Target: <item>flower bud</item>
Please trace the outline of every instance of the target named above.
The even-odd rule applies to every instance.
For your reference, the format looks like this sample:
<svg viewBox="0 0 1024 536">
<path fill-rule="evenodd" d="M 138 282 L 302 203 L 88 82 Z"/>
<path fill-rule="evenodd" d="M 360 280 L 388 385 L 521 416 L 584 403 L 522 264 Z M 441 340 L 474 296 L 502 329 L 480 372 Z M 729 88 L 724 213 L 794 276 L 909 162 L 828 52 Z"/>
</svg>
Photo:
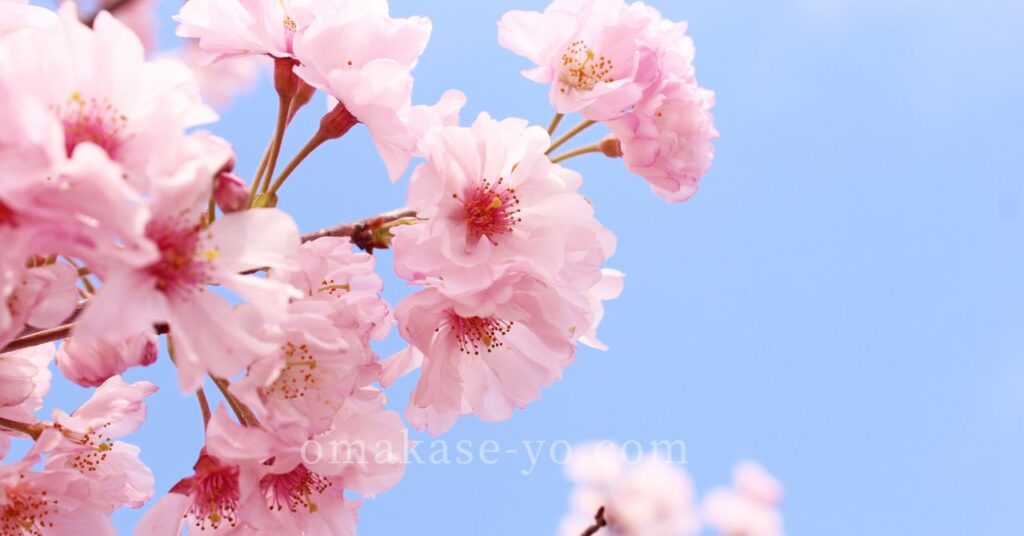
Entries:
<svg viewBox="0 0 1024 536">
<path fill-rule="evenodd" d="M 621 145 L 618 139 L 613 135 L 608 135 L 599 142 L 600 151 L 609 158 L 618 158 L 623 156 Z"/>
<path fill-rule="evenodd" d="M 94 387 L 102 384 L 111 377 L 122 373 L 132 366 L 148 366 L 156 361 L 158 352 L 157 335 L 152 331 L 136 335 L 120 341 L 112 342 L 101 339 L 82 341 L 72 338 L 62 344 L 57 353 L 57 365 L 65 377 L 77 384 L 86 387 Z"/>
<path fill-rule="evenodd" d="M 330 139 L 339 138 L 349 131 L 355 125 L 359 123 L 358 119 L 349 112 L 342 102 L 338 102 L 331 111 L 324 115 L 321 121 L 319 133 L 326 139 Z"/>
<path fill-rule="evenodd" d="M 274 87 L 278 94 L 281 98 L 291 100 L 296 94 L 299 89 L 300 85 L 305 83 L 293 72 L 293 67 L 299 64 L 296 60 L 289 58 L 274 58 Z"/>
<path fill-rule="evenodd" d="M 214 199 L 218 207 L 225 213 L 237 212 L 244 209 L 248 206 L 249 198 L 249 193 L 248 188 L 244 180 L 236 174 L 232 173 L 223 172 L 218 174 L 215 180 L 214 191 Z"/>
</svg>

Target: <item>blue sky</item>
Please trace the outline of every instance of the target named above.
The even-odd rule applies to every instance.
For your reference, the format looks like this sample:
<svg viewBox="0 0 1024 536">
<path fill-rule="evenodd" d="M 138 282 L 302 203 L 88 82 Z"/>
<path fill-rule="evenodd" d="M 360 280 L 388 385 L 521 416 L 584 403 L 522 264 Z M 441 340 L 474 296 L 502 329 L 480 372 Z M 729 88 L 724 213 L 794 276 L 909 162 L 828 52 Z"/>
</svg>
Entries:
<svg viewBox="0 0 1024 536">
<path fill-rule="evenodd" d="M 577 363 L 536 403 L 506 423 L 488 424 L 466 417 L 447 434 L 447 440 L 496 441 L 512 448 L 523 441 L 684 440 L 690 472 L 701 490 L 727 482 L 734 461 L 757 458 L 787 486 L 784 513 L 789 534 L 1019 534 L 1024 521 L 1024 312 L 1022 198 L 1024 95 L 1024 4 L 1014 1 L 871 0 L 701 1 L 650 0 L 670 18 L 690 20 L 701 83 L 717 92 L 716 123 L 722 134 L 714 167 L 693 201 L 668 206 L 617 162 L 594 156 L 573 160 L 600 219 L 618 235 L 620 247 L 609 265 L 627 273 L 626 293 L 610 305 L 601 334 L 612 351 L 580 350 Z M 363 506 L 359 534 L 552 534 L 565 510 L 570 486 L 555 463 L 541 461 L 528 477 L 520 473 L 530 463 L 521 456 L 508 456 L 495 465 L 412 465 L 400 486 Z M 431 103 L 448 87 L 468 93 L 464 122 L 485 110 L 498 117 L 519 116 L 544 125 L 551 117 L 544 88 L 518 75 L 527 62 L 497 46 L 495 22 L 506 9 L 541 9 L 540 1 L 391 0 L 394 15 L 426 15 L 434 21 L 434 36 L 416 72 L 416 100 Z M 282 190 L 283 205 L 306 231 L 403 205 L 405 182 L 391 186 L 364 130 L 358 130 L 316 152 Z M 151 418 L 133 438 L 156 473 L 161 493 L 187 474 L 202 440 L 196 402 L 179 396 L 167 359 L 129 377 L 157 381 L 163 389 L 151 399 Z M 271 130 L 276 100 L 267 82 L 238 101 L 212 129 L 236 144 L 242 173 L 251 173 Z M 283 154 L 291 155 L 314 129 L 319 100 L 294 125 Z M 385 251 L 379 256 L 392 301 L 407 293 Z M 69 408 L 88 393 L 57 382 L 53 402 Z M 393 406 L 401 409 L 414 380 L 406 377 L 393 391 Z M 172 21 L 162 25 L 163 46 L 174 46 Z M 116 517 L 125 534 L 139 514 L 132 512 Z M 401 346 L 395 338 L 377 348 L 385 356 Z M 178 4 L 163 1 L 161 11 L 170 16 Z"/>
</svg>

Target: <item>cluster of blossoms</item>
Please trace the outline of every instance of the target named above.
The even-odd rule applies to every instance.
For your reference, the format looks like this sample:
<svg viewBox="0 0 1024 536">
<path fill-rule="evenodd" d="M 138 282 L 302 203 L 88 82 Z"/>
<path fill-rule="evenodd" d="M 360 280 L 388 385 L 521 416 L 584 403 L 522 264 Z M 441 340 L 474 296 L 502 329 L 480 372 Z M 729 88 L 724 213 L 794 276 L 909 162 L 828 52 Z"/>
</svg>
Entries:
<svg viewBox="0 0 1024 536">
<path fill-rule="evenodd" d="M 596 524 L 610 536 L 692 536 L 700 533 L 703 524 L 724 536 L 780 536 L 784 534 L 782 518 L 777 508 L 782 499 L 783 492 L 780 484 L 758 464 L 748 461 L 738 463 L 733 472 L 733 488 L 717 488 L 709 492 L 698 507 L 693 484 L 686 472 L 656 454 L 649 454 L 639 460 L 629 460 L 622 449 L 607 441 L 577 448 L 567 462 L 567 476 L 578 484 L 571 497 L 572 511 L 563 519 L 560 532 L 561 536 L 577 536 Z"/>
<path fill-rule="evenodd" d="M 712 162 L 711 94 L 697 85 L 685 25 L 668 22 L 652 7 L 616 0 L 557 0 L 543 13 L 510 12 L 500 22 L 500 42 L 538 64 L 526 76 L 551 85 L 556 118 L 547 130 L 520 119 L 496 119 L 485 113 L 463 127 L 459 115 L 467 96 L 448 90 L 433 106 L 412 103 L 413 69 L 427 45 L 432 25 L 425 17 L 393 18 L 386 0 L 188 0 L 175 18 L 187 45 L 173 54 L 153 55 L 154 1 L 100 3 L 118 11 L 83 18 L 72 1 L 53 11 L 15 0 L 0 1 L 0 230 L 6 248 L 0 256 L 0 408 L 0 458 L 15 436 L 35 440 L 25 457 L 0 468 L 0 535 L 114 533 L 109 514 L 119 507 L 140 508 L 154 496 L 153 475 L 123 437 L 142 425 L 151 383 L 126 384 L 120 374 L 157 361 L 162 343 L 176 368 L 180 392 L 197 396 L 204 411 L 205 444 L 188 475 L 148 510 L 135 533 L 177 535 L 184 529 L 229 534 L 354 534 L 358 503 L 345 492 L 371 497 L 394 486 L 404 475 L 406 424 L 440 435 L 465 414 L 500 422 L 537 399 L 574 360 L 578 344 L 604 349 L 596 334 L 605 302 L 622 292 L 623 274 L 603 266 L 615 250 L 615 236 L 596 220 L 594 207 L 580 192 L 584 178 L 559 162 L 593 151 L 620 158 L 670 202 L 688 199 Z M 361 124 L 369 130 L 390 180 L 399 181 L 415 156 L 424 160 L 410 174 L 407 209 L 303 238 L 291 216 L 276 208 L 279 188 L 311 152 Z M 237 173 L 230 143 L 198 128 L 218 119 L 212 105 L 223 104 L 258 75 L 261 62 L 271 66 L 279 102 L 275 131 L 256 173 L 248 182 Z M 294 117 L 319 91 L 329 108 L 306 146 L 275 175 L 284 136 Z M 38 421 L 53 363 L 67 379 L 96 392 L 71 415 L 54 409 L 51 421 Z M 418 288 L 393 309 L 379 296 L 384 284 L 375 271 L 374 248 L 394 248 L 395 272 Z M 716 497 L 713 510 L 730 520 L 771 498 L 758 491 Z M 385 409 L 387 387 L 417 368 L 420 374 L 404 416 Z M 613 135 L 598 145 L 552 154 L 574 136 L 599 121 Z M 396 324 L 408 347 L 382 362 L 370 342 L 387 338 Z M 581 112 L 585 123 L 551 141 L 563 114 Z M 211 410 L 203 385 L 215 384 L 226 403 Z M 608 505 L 609 517 L 627 527 L 628 509 Z M 334 454 L 312 464 L 303 454 L 311 448 Z M 764 535 L 740 527 L 727 534 Z"/>
</svg>

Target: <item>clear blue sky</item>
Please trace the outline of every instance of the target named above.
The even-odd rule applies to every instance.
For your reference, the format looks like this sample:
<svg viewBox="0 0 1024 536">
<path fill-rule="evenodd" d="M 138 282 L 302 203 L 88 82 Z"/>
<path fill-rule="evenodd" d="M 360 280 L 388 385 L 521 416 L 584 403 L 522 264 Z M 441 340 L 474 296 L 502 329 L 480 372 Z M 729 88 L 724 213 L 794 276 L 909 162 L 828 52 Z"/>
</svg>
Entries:
<svg viewBox="0 0 1024 536">
<path fill-rule="evenodd" d="M 499 425 L 464 418 L 447 436 L 448 440 L 547 441 L 683 439 L 688 445 L 689 470 L 702 490 L 727 481 L 732 463 L 747 456 L 760 460 L 786 485 L 785 522 L 792 535 L 930 534 L 1020 534 L 1024 525 L 1024 232 L 1022 224 L 1024 91 L 1024 5 L 1018 1 L 864 0 L 711 1 L 650 0 L 670 18 L 690 20 L 700 81 L 719 95 L 715 115 L 722 134 L 714 167 L 696 198 L 681 205 L 666 205 L 617 163 L 594 155 L 571 163 L 586 176 L 585 192 L 621 243 L 610 265 L 627 273 L 626 293 L 610 305 L 601 336 L 613 349 L 606 353 L 583 349 L 565 377 L 526 411 Z M 565 510 L 570 487 L 555 464 L 542 462 L 528 478 L 519 474 L 527 460 L 518 455 L 495 465 L 413 466 L 397 488 L 363 505 L 360 535 L 552 534 Z M 550 116 L 545 89 L 518 75 L 527 62 L 497 46 L 495 22 L 509 8 L 541 9 L 542 1 L 391 0 L 393 14 L 430 16 L 435 34 L 416 72 L 416 100 L 431 103 L 447 87 L 468 93 L 465 121 L 484 109 L 497 116 L 520 116 L 545 125 Z M 283 204 L 306 230 L 401 206 L 405 185 L 391 186 L 364 130 L 317 152 L 283 190 Z M 167 359 L 130 377 L 156 379 L 164 389 L 152 398 L 151 418 L 133 439 L 156 472 L 161 493 L 187 473 L 202 439 L 195 400 L 179 397 Z M 266 83 L 237 103 L 213 129 L 236 143 L 242 172 L 251 173 L 271 129 L 275 98 Z M 312 130 L 316 114 L 306 113 L 290 134 L 284 154 L 292 153 Z M 392 300 L 408 291 L 392 274 L 387 253 L 379 255 Z M 68 406 L 86 393 L 59 383 L 54 400 Z M 402 409 L 413 381 L 407 378 L 395 388 L 393 406 Z M 161 28 L 164 46 L 174 45 L 170 19 Z M 125 534 L 138 513 L 117 516 Z M 401 344 L 394 339 L 378 349 L 386 356 Z M 160 9 L 169 16 L 179 4 L 165 1 Z"/>
</svg>

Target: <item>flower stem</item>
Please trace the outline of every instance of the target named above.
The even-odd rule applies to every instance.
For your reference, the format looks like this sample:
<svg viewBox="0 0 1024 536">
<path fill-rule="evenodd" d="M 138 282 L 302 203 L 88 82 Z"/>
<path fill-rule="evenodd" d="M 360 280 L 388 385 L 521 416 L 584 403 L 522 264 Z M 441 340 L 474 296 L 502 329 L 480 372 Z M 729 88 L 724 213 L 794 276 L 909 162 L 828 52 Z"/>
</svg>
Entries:
<svg viewBox="0 0 1024 536">
<path fill-rule="evenodd" d="M 12 420 L 6 418 L 0 417 L 0 427 L 5 428 L 23 433 L 29 436 L 34 440 L 38 440 L 38 439 L 42 432 L 42 428 L 37 425 L 30 424 Z"/>
<path fill-rule="evenodd" d="M 580 536 L 592 536 L 598 532 L 603 527 L 607 526 L 607 522 L 604 516 L 605 509 L 602 505 L 598 510 L 595 516 L 595 520 L 594 524 L 586 529 Z"/>
<path fill-rule="evenodd" d="M 261 180 L 269 160 L 269 154 L 273 147 L 273 138 L 268 143 L 268 145 L 262 157 L 256 172 L 252 179 L 249 198 L 250 202 L 250 206 L 255 198 L 261 184 Z"/>
<path fill-rule="evenodd" d="M 566 152 L 560 155 L 551 158 L 552 163 L 558 163 L 574 157 L 597 152 L 602 152 L 602 148 L 600 143 L 584 146 Z"/>
<path fill-rule="evenodd" d="M 279 108 L 276 128 L 263 181 L 262 191 L 266 192 L 269 187 L 271 178 L 274 174 L 284 135 L 288 122 L 291 105 L 291 98 L 286 96 L 281 96 L 279 103 Z"/>
<path fill-rule="evenodd" d="M 229 406 L 235 414 L 239 421 L 244 426 L 256 426 L 258 423 L 255 417 L 245 404 L 238 400 L 229 390 L 230 383 L 227 379 L 215 376 L 211 374 L 210 377 L 221 392 Z"/>
<path fill-rule="evenodd" d="M 557 149 L 588 128 L 597 122 L 590 120 L 586 120 L 573 128 L 555 141 L 552 144 L 545 153 L 549 155 Z"/>
<path fill-rule="evenodd" d="M 315 149 L 329 139 L 319 131 L 313 135 L 307 143 L 289 163 L 270 187 L 268 191 L 270 195 L 275 195 L 277 191 L 294 171 Z"/>
<path fill-rule="evenodd" d="M 202 414 L 204 425 L 204 429 L 207 427 L 211 418 L 211 412 L 208 400 L 205 393 L 204 389 L 201 387 L 196 390 L 196 395 Z"/>
<path fill-rule="evenodd" d="M 547 129 L 548 135 L 553 135 L 556 130 L 564 117 L 564 114 L 560 113 L 556 113 L 552 119 Z"/>
</svg>

